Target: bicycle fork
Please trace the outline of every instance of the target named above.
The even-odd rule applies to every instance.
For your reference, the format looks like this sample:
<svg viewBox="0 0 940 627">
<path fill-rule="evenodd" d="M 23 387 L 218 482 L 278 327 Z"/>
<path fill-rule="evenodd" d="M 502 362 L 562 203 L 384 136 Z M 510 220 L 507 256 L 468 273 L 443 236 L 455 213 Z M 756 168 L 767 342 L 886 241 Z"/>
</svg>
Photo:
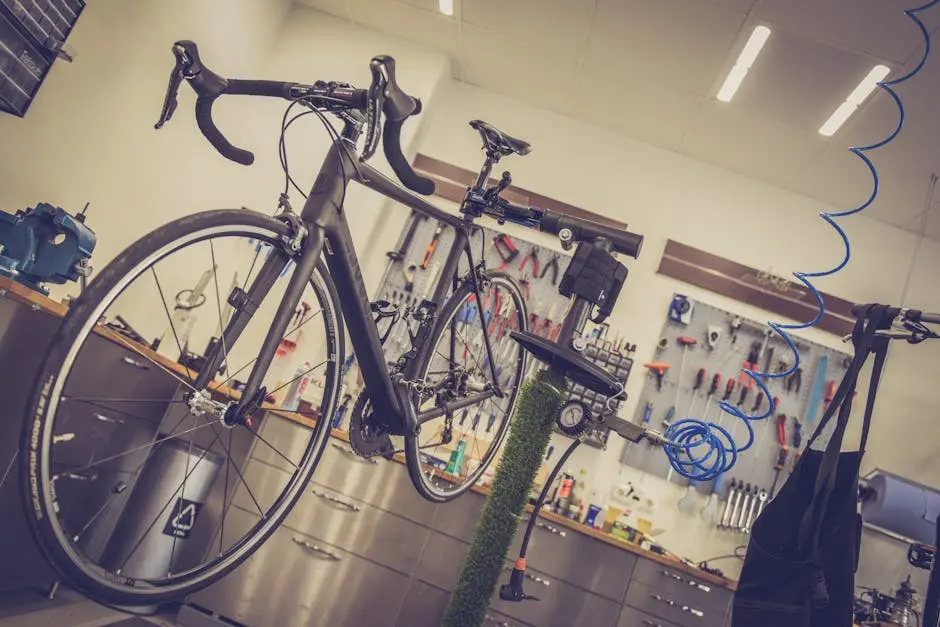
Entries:
<svg viewBox="0 0 940 627">
<path fill-rule="evenodd" d="M 193 384 L 196 390 L 204 390 L 227 357 L 227 347 L 234 346 L 251 319 L 289 262 L 293 260 L 296 265 L 250 373 L 239 400 L 228 407 L 224 417 L 226 424 L 231 425 L 242 423 L 262 405 L 267 392 L 262 383 L 281 341 L 285 334 L 306 287 L 315 270 L 323 249 L 325 231 L 321 228 L 313 228 L 304 239 L 299 255 L 292 258 L 283 249 L 272 247 L 271 252 L 247 292 L 238 291 L 229 296 L 235 311 L 222 336 L 207 359 L 206 365 L 199 373 Z"/>
</svg>

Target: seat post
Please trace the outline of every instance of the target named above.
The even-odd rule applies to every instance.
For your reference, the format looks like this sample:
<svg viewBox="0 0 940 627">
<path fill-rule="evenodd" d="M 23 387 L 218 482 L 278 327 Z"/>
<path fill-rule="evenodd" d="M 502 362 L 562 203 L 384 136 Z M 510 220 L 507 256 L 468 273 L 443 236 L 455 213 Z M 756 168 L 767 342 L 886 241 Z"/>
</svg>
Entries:
<svg viewBox="0 0 940 627">
<path fill-rule="evenodd" d="M 484 165 L 482 167 L 475 184 L 475 188 L 480 189 L 484 188 L 489 177 L 494 163 L 494 158 L 488 151 Z"/>
</svg>

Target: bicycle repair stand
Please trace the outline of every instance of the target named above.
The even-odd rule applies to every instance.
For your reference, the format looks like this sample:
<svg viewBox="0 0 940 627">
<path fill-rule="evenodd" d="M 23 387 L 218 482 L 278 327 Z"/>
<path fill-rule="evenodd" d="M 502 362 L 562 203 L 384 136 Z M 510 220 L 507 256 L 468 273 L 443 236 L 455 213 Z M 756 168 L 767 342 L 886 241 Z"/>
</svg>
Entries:
<svg viewBox="0 0 940 627">
<path fill-rule="evenodd" d="M 585 325 L 589 318 L 596 323 L 602 323 L 612 312 L 627 276 L 627 268 L 612 255 L 610 242 L 601 237 L 591 242 L 581 242 L 559 285 L 559 293 L 572 299 L 557 340 L 553 341 L 528 331 L 513 331 L 510 335 L 536 359 L 555 372 L 607 397 L 618 398 L 623 396 L 623 385 L 605 370 L 588 359 L 582 354 L 587 345 L 583 335 Z M 528 522 L 518 558 L 512 569 L 509 582 L 500 587 L 500 599 L 508 601 L 539 600 L 524 591 L 526 552 L 533 528 L 556 476 L 571 454 L 583 442 L 583 437 L 576 438 L 560 457 L 545 482 Z M 663 435 L 621 418 L 610 411 L 597 417 L 618 434 L 634 443 L 646 438 L 655 443 L 663 442 Z M 565 235 L 560 233 L 560 238 L 565 246 Z M 592 311 L 596 306 L 597 314 L 592 316 Z"/>
</svg>

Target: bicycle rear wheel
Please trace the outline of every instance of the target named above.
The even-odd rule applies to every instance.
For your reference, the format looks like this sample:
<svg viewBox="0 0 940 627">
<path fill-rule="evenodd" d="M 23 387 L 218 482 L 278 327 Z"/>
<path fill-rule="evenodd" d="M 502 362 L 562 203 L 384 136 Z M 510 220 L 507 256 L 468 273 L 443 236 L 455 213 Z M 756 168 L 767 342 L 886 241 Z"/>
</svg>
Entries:
<svg viewBox="0 0 940 627">
<path fill-rule="evenodd" d="M 481 322 L 474 293 L 470 286 L 459 288 L 442 309 L 428 343 L 431 347 L 417 371 L 422 388 L 419 392 L 418 413 L 439 407 L 441 403 L 458 401 L 492 388 L 493 379 L 483 342 L 484 332 L 489 336 L 503 398 L 494 397 L 424 423 L 417 435 L 405 436 L 405 450 L 410 475 L 417 490 L 428 500 L 442 503 L 455 498 L 475 484 L 495 458 L 506 436 L 525 368 L 526 352 L 509 335 L 509 330 L 525 330 L 528 318 L 524 299 L 520 289 L 508 275 L 498 272 L 486 273 L 483 308 L 486 316 Z"/>
<path fill-rule="evenodd" d="M 56 571 L 72 586 L 97 601 L 112 605 L 152 605 L 174 600 L 211 584 L 249 557 L 281 523 L 301 495 L 322 454 L 340 387 L 343 337 L 335 288 L 322 266 L 311 276 L 297 316 L 287 331 L 264 380 L 270 393 L 264 407 L 244 423 L 226 424 L 224 409 L 238 393 L 232 389 L 239 377 L 247 377 L 294 266 L 282 244 L 288 228 L 280 221 L 244 209 L 206 212 L 177 220 L 145 236 L 113 260 L 71 307 L 40 370 L 24 426 L 20 452 L 25 512 L 35 539 Z M 252 285 L 269 257 L 283 265 L 283 276 L 271 287 L 236 342 L 221 340 L 224 372 L 200 390 L 193 387 L 200 366 L 182 355 L 222 333 L 234 313 L 246 306 L 237 296 Z M 303 424 L 303 436 L 287 444 L 271 436 L 278 420 Z M 244 511 L 258 522 L 252 526 L 226 525 L 228 518 L 245 520 Z M 136 329 L 119 333 L 105 324 L 119 319 Z M 161 337 L 157 351 L 141 343 L 143 337 Z M 279 480 L 270 481 L 272 465 Z M 296 406 L 301 397 L 311 405 Z"/>
</svg>

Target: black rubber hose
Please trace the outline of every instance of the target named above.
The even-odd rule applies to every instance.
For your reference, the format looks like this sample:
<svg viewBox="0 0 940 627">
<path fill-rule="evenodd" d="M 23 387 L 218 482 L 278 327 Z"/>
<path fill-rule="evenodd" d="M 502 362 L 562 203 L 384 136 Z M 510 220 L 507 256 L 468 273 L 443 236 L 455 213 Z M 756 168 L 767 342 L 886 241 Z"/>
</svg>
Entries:
<svg viewBox="0 0 940 627">
<path fill-rule="evenodd" d="M 520 549 L 519 557 L 525 559 L 530 538 L 539 514 L 549 490 L 562 466 L 567 460 L 571 454 L 581 443 L 581 439 L 575 439 L 559 459 L 546 481 L 541 492 L 534 509 L 529 519 Z"/>
</svg>

